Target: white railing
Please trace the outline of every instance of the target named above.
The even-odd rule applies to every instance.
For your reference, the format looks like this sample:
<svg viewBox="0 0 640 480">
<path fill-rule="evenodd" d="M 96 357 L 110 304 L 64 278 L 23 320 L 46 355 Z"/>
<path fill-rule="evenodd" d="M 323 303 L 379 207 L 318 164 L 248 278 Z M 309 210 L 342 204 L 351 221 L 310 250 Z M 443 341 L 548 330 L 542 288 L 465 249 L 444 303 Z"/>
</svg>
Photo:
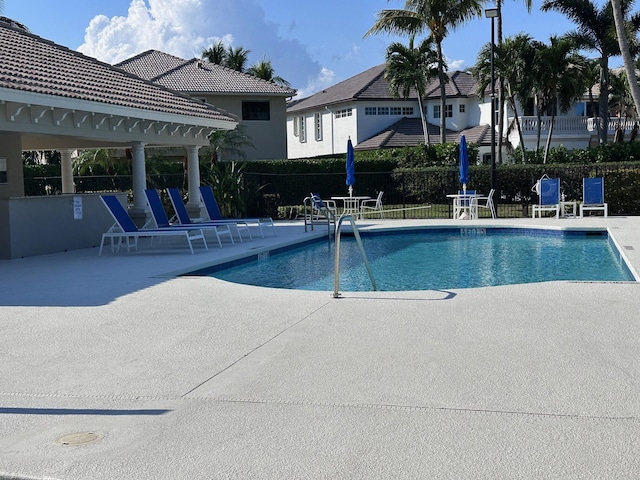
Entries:
<svg viewBox="0 0 640 480">
<path fill-rule="evenodd" d="M 588 121 L 592 120 L 585 117 L 556 117 L 554 121 L 554 133 L 576 133 L 576 134 L 588 132 Z M 538 118 L 535 116 L 524 116 L 519 118 L 521 125 L 523 135 L 535 135 L 538 131 Z M 540 129 L 541 133 L 548 132 L 551 122 L 551 117 L 542 117 L 540 120 Z M 513 118 L 509 118 L 509 122 L 513 120 Z"/>
<path fill-rule="evenodd" d="M 593 134 L 597 131 L 595 122 L 601 120 L 598 118 L 576 117 L 564 117 L 560 116 L 555 118 L 554 125 L 554 134 Z M 619 122 L 625 133 L 631 132 L 635 124 L 639 120 L 633 119 L 619 119 L 615 117 L 610 117 L 608 125 L 608 134 L 614 134 Z M 535 116 L 521 116 L 519 118 L 523 135 L 536 135 L 538 131 L 538 118 Z M 551 117 L 542 117 L 540 120 L 540 130 L 542 135 L 547 134 L 551 123 Z M 513 117 L 509 117 L 509 122 L 513 122 Z"/>
</svg>

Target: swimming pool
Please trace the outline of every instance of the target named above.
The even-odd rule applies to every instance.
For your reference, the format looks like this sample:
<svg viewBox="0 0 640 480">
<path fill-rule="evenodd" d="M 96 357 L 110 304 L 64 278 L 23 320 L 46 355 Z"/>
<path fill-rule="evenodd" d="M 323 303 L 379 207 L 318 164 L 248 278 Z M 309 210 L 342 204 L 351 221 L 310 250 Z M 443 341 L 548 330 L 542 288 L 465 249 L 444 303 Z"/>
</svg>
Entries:
<svg viewBox="0 0 640 480">
<path fill-rule="evenodd" d="M 583 231 L 503 228 L 452 228 L 448 229 L 419 229 L 395 231 L 361 232 L 364 247 L 379 290 L 392 291 L 467 288 L 563 280 L 584 281 L 634 281 L 634 277 L 605 231 Z M 282 251 L 264 253 L 250 259 L 200 270 L 189 275 L 209 275 L 226 281 L 266 287 L 309 290 L 333 291 L 334 255 L 335 243 L 325 239 Z M 340 253 L 340 291 L 371 291 L 371 283 L 354 238 L 343 235 Z"/>
</svg>

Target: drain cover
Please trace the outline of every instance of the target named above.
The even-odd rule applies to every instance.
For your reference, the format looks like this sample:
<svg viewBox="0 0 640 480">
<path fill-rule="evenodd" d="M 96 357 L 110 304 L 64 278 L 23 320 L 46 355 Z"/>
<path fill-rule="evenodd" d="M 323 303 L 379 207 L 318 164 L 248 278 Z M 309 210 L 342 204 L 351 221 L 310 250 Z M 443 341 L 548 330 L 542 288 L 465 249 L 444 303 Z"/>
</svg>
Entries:
<svg viewBox="0 0 640 480">
<path fill-rule="evenodd" d="M 78 432 L 66 435 L 65 435 L 57 439 L 55 443 L 62 446 L 69 446 L 82 445 L 92 443 L 97 441 L 101 439 L 102 435 L 98 433 L 92 432 Z"/>
</svg>

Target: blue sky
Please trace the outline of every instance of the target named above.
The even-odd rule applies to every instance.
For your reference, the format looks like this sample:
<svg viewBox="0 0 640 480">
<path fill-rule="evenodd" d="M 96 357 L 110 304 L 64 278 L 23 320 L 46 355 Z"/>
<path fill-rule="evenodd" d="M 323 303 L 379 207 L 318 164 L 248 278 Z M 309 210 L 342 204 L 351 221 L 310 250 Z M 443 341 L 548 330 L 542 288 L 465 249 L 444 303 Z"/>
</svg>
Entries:
<svg viewBox="0 0 640 480">
<path fill-rule="evenodd" d="M 249 64 L 265 58 L 271 61 L 277 75 L 287 79 L 304 97 L 384 62 L 384 50 L 391 41 L 398 40 L 408 43 L 406 39 L 381 35 L 363 38 L 379 11 L 388 8 L 402 8 L 403 0 L 325 0 L 321 2 L 304 0 L 4 0 L 4 15 L 25 24 L 34 34 L 107 62 L 114 63 L 149 49 L 156 49 L 187 59 L 199 56 L 203 49 L 217 41 L 251 50 Z M 542 41 L 548 41 L 550 35 L 566 33 L 573 26 L 560 14 L 539 12 L 541 1 L 534 0 L 531 14 L 527 13 L 524 2 L 505 2 L 503 8 L 504 36 L 525 32 Z M 483 18 L 469 22 L 451 33 L 444 43 L 444 51 L 451 70 L 468 68 L 473 65 L 481 46 L 490 41 L 491 21 Z M 615 59 L 610 66 L 617 66 Z"/>
</svg>

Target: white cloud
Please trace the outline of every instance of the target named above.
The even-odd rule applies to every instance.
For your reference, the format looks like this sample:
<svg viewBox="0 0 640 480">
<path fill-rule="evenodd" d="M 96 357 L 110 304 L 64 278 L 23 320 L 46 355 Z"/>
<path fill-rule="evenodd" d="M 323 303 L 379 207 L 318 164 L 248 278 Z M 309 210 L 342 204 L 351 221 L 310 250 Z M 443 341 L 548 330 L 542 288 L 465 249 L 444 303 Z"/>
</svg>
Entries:
<svg viewBox="0 0 640 480">
<path fill-rule="evenodd" d="M 266 58 L 271 61 L 277 74 L 291 83 L 292 87 L 310 92 L 314 85 L 324 89 L 327 80 L 332 77 L 309 54 L 306 47 L 297 40 L 282 38 L 278 33 L 279 25 L 267 21 L 263 10 L 256 0 L 131 0 L 127 15 L 109 18 L 103 15 L 94 17 L 85 31 L 84 43 L 77 50 L 108 63 L 115 63 L 150 49 L 155 49 L 187 59 L 200 56 L 203 49 L 221 40 L 226 45 L 241 46 L 250 51 L 249 65 Z"/>
<path fill-rule="evenodd" d="M 335 73 L 332 71 L 325 68 L 322 68 L 320 72 L 316 77 L 310 78 L 308 82 L 305 87 L 298 89 L 297 93 L 296 98 L 304 98 L 312 94 L 322 90 L 334 84 L 335 80 Z"/>
<path fill-rule="evenodd" d="M 445 61 L 447 65 L 448 69 L 448 71 L 464 70 L 463 65 L 464 67 L 465 61 L 466 60 L 456 60 L 449 58 L 445 56 Z"/>
</svg>

